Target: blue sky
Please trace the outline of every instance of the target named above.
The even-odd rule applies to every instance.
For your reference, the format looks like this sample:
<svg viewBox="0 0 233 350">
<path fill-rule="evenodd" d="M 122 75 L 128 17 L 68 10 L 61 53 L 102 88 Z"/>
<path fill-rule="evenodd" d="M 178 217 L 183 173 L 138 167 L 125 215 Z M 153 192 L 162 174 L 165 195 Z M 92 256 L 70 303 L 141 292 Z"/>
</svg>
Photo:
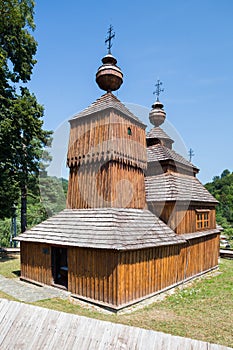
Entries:
<svg viewBox="0 0 233 350">
<path fill-rule="evenodd" d="M 116 36 L 113 43 L 112 52 L 124 74 L 124 83 L 116 95 L 122 102 L 138 105 L 149 111 L 155 98 L 153 94 L 155 82 L 158 78 L 163 81 L 164 91 L 161 95 L 161 100 L 164 104 L 168 121 L 180 136 L 187 150 L 193 148 L 195 155 L 191 161 L 200 168 L 199 179 L 204 183 L 212 180 L 212 176 L 219 175 L 226 168 L 233 170 L 232 160 L 233 140 L 232 136 L 233 120 L 233 105 L 232 101 L 233 81 L 233 0 L 198 0 L 120 1 L 55 1 L 37 0 L 35 10 L 36 29 L 34 35 L 38 43 L 37 62 L 29 87 L 45 107 L 44 125 L 46 129 L 58 130 L 60 125 L 67 125 L 67 119 L 88 106 L 104 93 L 95 83 L 95 75 L 103 57 L 107 52 L 104 42 L 110 22 L 113 26 Z M 65 138 L 60 141 L 66 149 L 67 145 Z M 145 113 L 144 122 L 150 124 Z"/>
</svg>

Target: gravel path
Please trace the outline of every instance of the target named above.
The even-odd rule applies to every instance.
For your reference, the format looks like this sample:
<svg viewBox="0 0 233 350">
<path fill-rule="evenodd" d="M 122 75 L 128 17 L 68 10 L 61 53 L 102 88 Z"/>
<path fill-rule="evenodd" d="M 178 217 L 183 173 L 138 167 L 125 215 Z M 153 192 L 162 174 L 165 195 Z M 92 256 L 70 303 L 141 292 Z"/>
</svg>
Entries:
<svg viewBox="0 0 233 350">
<path fill-rule="evenodd" d="M 43 287 L 38 286 L 25 282 L 24 282 L 17 278 L 12 279 L 3 277 L 4 276 L 0 275 L 0 290 L 9 295 L 10 295 L 20 301 L 27 302 L 35 302 L 35 301 L 47 299 L 59 297 L 65 299 L 69 297 L 70 293 L 62 290 L 47 286 L 41 286 Z"/>
</svg>

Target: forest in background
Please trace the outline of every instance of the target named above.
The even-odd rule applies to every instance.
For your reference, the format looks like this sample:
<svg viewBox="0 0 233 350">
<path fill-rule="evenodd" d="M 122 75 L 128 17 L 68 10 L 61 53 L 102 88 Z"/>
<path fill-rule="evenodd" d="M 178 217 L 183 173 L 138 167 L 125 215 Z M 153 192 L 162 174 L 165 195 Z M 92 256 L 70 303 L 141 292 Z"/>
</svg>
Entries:
<svg viewBox="0 0 233 350">
<path fill-rule="evenodd" d="M 66 197 L 68 185 L 68 180 L 61 178 L 48 176 L 45 171 L 43 175 L 39 177 L 36 182 L 32 177 L 32 179 L 28 186 L 27 209 L 27 217 L 28 229 L 64 209 L 66 204 Z M 224 170 L 220 176 L 215 176 L 212 182 L 206 184 L 205 186 L 208 190 L 219 202 L 216 212 L 217 222 L 220 225 L 224 228 L 224 234 L 231 238 L 233 235 L 233 174 L 228 170 Z M 9 246 L 10 242 L 10 237 L 12 233 L 12 227 L 11 218 L 5 218 L 4 220 L 0 220 L 0 246 Z M 17 209 L 17 233 L 20 234 L 20 206 Z"/>
<path fill-rule="evenodd" d="M 219 203 L 216 209 L 216 215 L 217 223 L 224 228 L 224 234 L 231 238 L 233 235 L 233 172 L 231 172 L 227 169 L 225 169 L 220 176 L 214 176 L 213 180 L 205 185 L 206 189 L 219 201 Z"/>
<path fill-rule="evenodd" d="M 52 216 L 64 209 L 66 205 L 66 195 L 68 187 L 68 180 L 61 178 L 47 176 L 45 172 L 44 175 L 37 178 L 35 182 L 35 177 L 32 177 L 28 184 L 27 203 L 27 228 L 30 228 Z M 6 218 L 1 220 L 0 221 L 0 246 L 5 247 L 10 246 L 10 240 L 13 233 L 12 220 L 11 218 Z M 16 211 L 17 233 L 18 235 L 20 232 L 20 201 Z"/>
</svg>

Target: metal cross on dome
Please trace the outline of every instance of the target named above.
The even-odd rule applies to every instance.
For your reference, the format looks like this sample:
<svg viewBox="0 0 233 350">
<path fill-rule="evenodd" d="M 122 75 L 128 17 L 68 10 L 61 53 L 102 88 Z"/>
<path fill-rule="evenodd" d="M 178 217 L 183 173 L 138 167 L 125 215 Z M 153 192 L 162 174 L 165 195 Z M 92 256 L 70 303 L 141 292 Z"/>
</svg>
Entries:
<svg viewBox="0 0 233 350">
<path fill-rule="evenodd" d="M 105 41 L 105 44 L 107 44 L 108 54 L 111 54 L 112 40 L 115 36 L 115 33 L 113 32 L 113 28 L 111 24 L 108 31 L 108 36 Z"/>
<path fill-rule="evenodd" d="M 164 84 L 158 79 L 157 82 L 157 84 L 155 84 L 156 90 L 152 93 L 155 94 L 156 94 L 157 98 L 156 100 L 159 101 L 159 97 L 160 93 L 164 91 L 165 90 L 160 87 Z"/>
</svg>

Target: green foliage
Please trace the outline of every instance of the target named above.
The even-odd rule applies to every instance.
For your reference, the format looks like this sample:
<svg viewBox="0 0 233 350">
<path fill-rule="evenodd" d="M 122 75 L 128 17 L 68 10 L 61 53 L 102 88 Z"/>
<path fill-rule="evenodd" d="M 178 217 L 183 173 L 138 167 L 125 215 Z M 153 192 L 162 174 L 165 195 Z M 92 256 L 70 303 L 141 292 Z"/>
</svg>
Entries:
<svg viewBox="0 0 233 350">
<path fill-rule="evenodd" d="M 30 228 L 41 222 L 45 220 L 49 217 L 56 214 L 65 208 L 66 204 L 66 197 L 68 185 L 68 180 L 62 178 L 50 177 L 45 174 L 37 178 L 33 176 L 29 177 L 28 185 L 27 208 L 27 220 L 28 228 Z M 0 221 L 0 246 L 10 246 L 11 224 L 11 218 L 6 218 Z M 17 235 L 20 231 L 20 204 L 17 210 Z M 12 209 L 8 212 L 12 213 Z"/>
<path fill-rule="evenodd" d="M 226 169 L 222 172 L 221 176 L 215 176 L 212 182 L 205 185 L 209 192 L 219 201 L 219 205 L 217 207 L 217 213 L 216 217 L 219 224 L 225 229 L 224 232 L 230 234 L 228 235 L 233 235 L 233 227 L 232 229 L 233 223 L 233 173 Z"/>
<path fill-rule="evenodd" d="M 30 0 L 0 0 L 0 12 L 1 16 L 0 27 L 0 147 L 1 151 L 0 156 L 0 218 L 10 217 L 11 213 L 10 209 L 14 203 L 19 204 L 19 200 L 20 192 L 26 194 L 26 190 L 30 176 L 38 176 L 39 169 L 41 164 L 41 159 L 44 147 L 51 141 L 51 132 L 43 130 L 43 107 L 37 103 L 36 97 L 25 87 L 19 85 L 23 83 L 27 83 L 30 80 L 33 68 L 36 62 L 35 56 L 37 48 L 37 44 L 31 33 L 35 27 L 33 16 L 34 16 L 34 1 Z"/>
<path fill-rule="evenodd" d="M 8 247 L 10 244 L 11 226 L 11 219 L 3 219 L 5 220 L 0 220 L 0 246 L 4 247 Z"/>
<path fill-rule="evenodd" d="M 49 217 L 59 212 L 65 208 L 66 204 L 66 186 L 68 183 L 68 181 L 64 179 L 59 179 L 55 177 L 50 177 L 46 176 L 44 177 L 40 177 L 39 182 L 40 197 L 45 211 L 46 212 L 46 216 L 45 218 Z"/>
<path fill-rule="evenodd" d="M 11 173 L 7 168 L 5 171 L 0 174 L 0 219 L 4 219 L 5 217 L 9 217 L 13 203 L 17 203 L 17 202 L 19 195 L 19 190 L 18 185 L 16 181 L 12 175 L 11 177 Z"/>
<path fill-rule="evenodd" d="M 7 80 L 11 80 L 13 82 L 18 82 L 21 80 L 26 83 L 29 80 L 32 73 L 32 69 L 36 62 L 34 58 L 37 48 L 37 44 L 30 32 L 30 30 L 34 30 L 35 26 L 33 17 L 34 13 L 34 1 L 28 0 L 0 0 L 0 7 L 1 18 L 0 25 L 0 39 L 1 75 L 2 82 L 4 82 L 7 86 Z"/>
</svg>

